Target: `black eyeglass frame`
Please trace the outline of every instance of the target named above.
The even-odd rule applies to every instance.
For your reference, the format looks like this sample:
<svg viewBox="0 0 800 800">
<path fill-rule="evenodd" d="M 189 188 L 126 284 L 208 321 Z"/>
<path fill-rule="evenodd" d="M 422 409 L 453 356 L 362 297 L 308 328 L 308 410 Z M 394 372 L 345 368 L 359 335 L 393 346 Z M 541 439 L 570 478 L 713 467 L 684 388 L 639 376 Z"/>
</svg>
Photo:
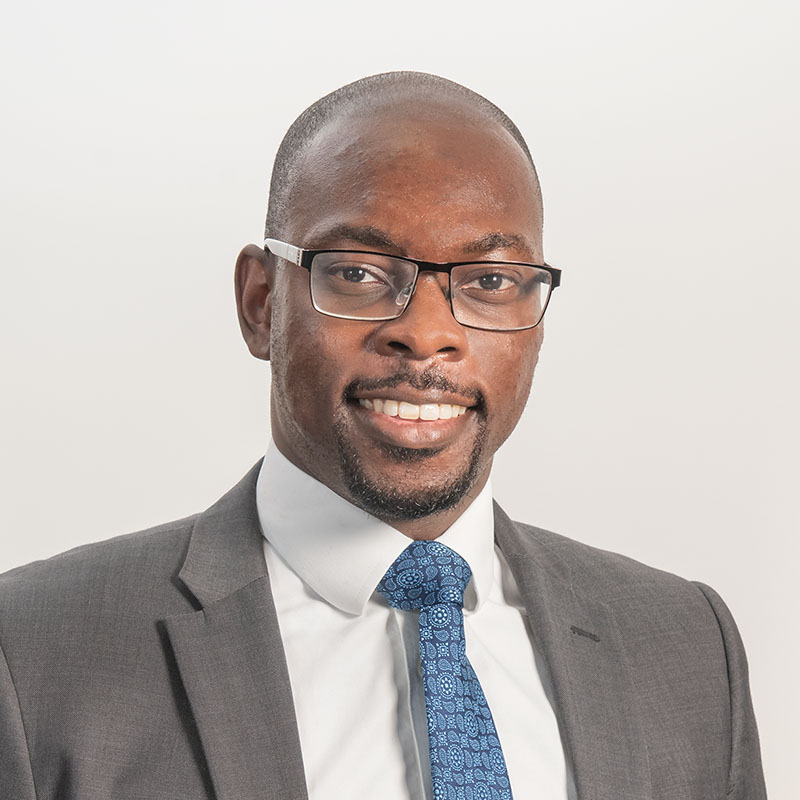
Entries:
<svg viewBox="0 0 800 800">
<path fill-rule="evenodd" d="M 372 255 L 399 260 L 413 264 L 416 268 L 416 272 L 409 296 L 398 315 L 373 318 L 357 317 L 337 314 L 322 310 L 315 303 L 309 279 L 309 295 L 313 308 L 323 315 L 356 321 L 386 321 L 399 318 L 408 307 L 414 294 L 420 273 L 425 271 L 448 274 L 448 299 L 454 319 L 462 325 L 482 330 L 492 330 L 502 332 L 533 329 L 538 326 L 544 317 L 554 290 L 560 285 L 562 269 L 545 264 L 540 265 L 526 262 L 492 260 L 483 262 L 472 260 L 453 262 L 429 262 L 383 252 L 348 249 L 323 249 L 313 250 L 301 248 L 272 238 L 265 238 L 264 243 L 265 251 L 307 270 L 310 278 L 313 259 L 318 255 L 330 253 L 357 253 L 363 255 Z M 481 263 L 514 266 L 530 267 L 547 271 L 551 277 L 550 290 L 544 307 L 536 324 L 513 328 L 487 328 L 463 323 L 454 315 L 452 286 L 450 282 L 453 268 Z"/>
</svg>

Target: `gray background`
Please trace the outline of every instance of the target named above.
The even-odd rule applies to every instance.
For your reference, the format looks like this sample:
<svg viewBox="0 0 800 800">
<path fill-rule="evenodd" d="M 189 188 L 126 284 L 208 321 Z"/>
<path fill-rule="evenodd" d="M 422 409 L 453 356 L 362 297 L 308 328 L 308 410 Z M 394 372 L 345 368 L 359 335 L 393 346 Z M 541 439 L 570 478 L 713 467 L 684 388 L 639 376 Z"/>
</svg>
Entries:
<svg viewBox="0 0 800 800">
<path fill-rule="evenodd" d="M 730 604 L 747 643 L 770 797 L 791 798 L 798 747 L 797 621 L 798 290 L 798 10 L 790 2 L 526 3 L 409 2 L 388 6 L 356 2 L 290 4 L 169 2 L 130 4 L 46 1 L 6 10 L 0 39 L 3 167 L 0 320 L 3 348 L 0 570 L 71 547 L 201 510 L 230 486 L 263 452 L 267 437 L 267 368 L 246 353 L 235 319 L 231 274 L 238 248 L 261 237 L 269 171 L 279 139 L 296 114 L 320 95 L 363 74 L 398 68 L 429 70 L 465 83 L 501 105 L 529 138 L 545 191 L 547 259 L 566 271 L 548 314 L 544 349 L 526 416 L 496 461 L 495 492 L 513 516 L 713 585 Z"/>
</svg>

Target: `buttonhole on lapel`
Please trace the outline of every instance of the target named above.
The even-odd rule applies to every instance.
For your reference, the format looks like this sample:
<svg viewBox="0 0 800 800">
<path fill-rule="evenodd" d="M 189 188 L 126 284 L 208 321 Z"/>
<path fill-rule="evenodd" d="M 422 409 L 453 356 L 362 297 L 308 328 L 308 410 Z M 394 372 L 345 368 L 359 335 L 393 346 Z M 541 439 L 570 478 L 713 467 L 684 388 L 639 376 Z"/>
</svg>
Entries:
<svg viewBox="0 0 800 800">
<path fill-rule="evenodd" d="M 570 631 L 575 635 L 577 635 L 588 638 L 595 642 L 600 642 L 600 637 L 593 633 L 584 630 L 574 625 L 570 627 Z"/>
</svg>

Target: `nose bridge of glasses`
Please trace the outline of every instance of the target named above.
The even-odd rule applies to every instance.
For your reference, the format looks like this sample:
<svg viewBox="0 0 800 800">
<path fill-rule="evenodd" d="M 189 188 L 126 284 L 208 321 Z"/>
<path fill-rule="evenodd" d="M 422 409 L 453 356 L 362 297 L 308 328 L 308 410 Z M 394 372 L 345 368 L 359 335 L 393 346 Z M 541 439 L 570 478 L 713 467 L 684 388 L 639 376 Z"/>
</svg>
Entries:
<svg viewBox="0 0 800 800">
<path fill-rule="evenodd" d="M 442 296 L 449 306 L 450 296 L 450 269 L 444 269 L 430 270 L 423 265 L 418 268 L 417 276 L 409 289 L 410 295 L 409 302 L 413 301 L 414 297 L 422 292 L 426 293 L 431 292 L 433 297 Z"/>
<path fill-rule="evenodd" d="M 394 274 L 393 287 L 396 292 L 395 302 L 398 307 L 405 309 L 417 292 L 419 285 L 430 277 L 434 277 L 440 285 L 445 296 L 449 299 L 449 275 L 451 266 L 401 258 L 391 260 Z M 441 273 L 445 274 L 444 278 L 438 278 Z"/>
<path fill-rule="evenodd" d="M 432 331 L 436 330 L 440 332 L 453 326 L 457 328 L 461 327 L 453 317 L 450 299 L 449 274 L 441 274 L 445 272 L 421 269 L 413 282 L 402 289 L 397 298 L 398 311 L 404 318 L 404 322 L 416 327 L 424 322 L 425 327 Z"/>
<path fill-rule="evenodd" d="M 438 275 L 431 271 L 419 271 L 414 282 L 403 287 L 397 295 L 397 315 L 384 321 L 376 333 L 377 346 L 381 352 L 392 353 L 403 352 L 406 356 L 418 359 L 426 359 L 438 355 L 453 359 L 462 357 L 467 343 L 465 329 L 453 316 L 449 300 L 448 275 Z"/>
</svg>

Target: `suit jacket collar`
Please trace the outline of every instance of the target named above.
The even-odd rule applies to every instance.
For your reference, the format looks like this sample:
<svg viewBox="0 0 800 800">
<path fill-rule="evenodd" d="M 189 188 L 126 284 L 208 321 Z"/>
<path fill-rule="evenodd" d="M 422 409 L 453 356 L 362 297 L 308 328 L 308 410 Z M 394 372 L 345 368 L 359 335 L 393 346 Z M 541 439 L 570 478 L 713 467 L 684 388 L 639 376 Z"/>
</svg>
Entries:
<svg viewBox="0 0 800 800">
<path fill-rule="evenodd" d="M 254 493 L 260 462 L 234 488 L 197 519 L 179 578 L 200 604 L 200 611 L 166 619 L 164 624 L 196 725 L 217 800 L 308 800 L 290 683 L 265 563 Z M 550 675 L 562 740 L 580 800 L 631 800 L 652 796 L 646 747 L 635 701 L 636 694 L 625 650 L 612 610 L 574 584 L 571 567 L 538 537 L 522 530 L 495 504 L 495 536 L 520 589 L 533 631 Z"/>
<path fill-rule="evenodd" d="M 255 487 L 261 464 L 260 460 L 243 479 L 206 511 L 197 517 L 183 565 L 178 577 L 204 607 L 232 594 L 247 584 L 267 575 L 257 512 Z"/>
</svg>

